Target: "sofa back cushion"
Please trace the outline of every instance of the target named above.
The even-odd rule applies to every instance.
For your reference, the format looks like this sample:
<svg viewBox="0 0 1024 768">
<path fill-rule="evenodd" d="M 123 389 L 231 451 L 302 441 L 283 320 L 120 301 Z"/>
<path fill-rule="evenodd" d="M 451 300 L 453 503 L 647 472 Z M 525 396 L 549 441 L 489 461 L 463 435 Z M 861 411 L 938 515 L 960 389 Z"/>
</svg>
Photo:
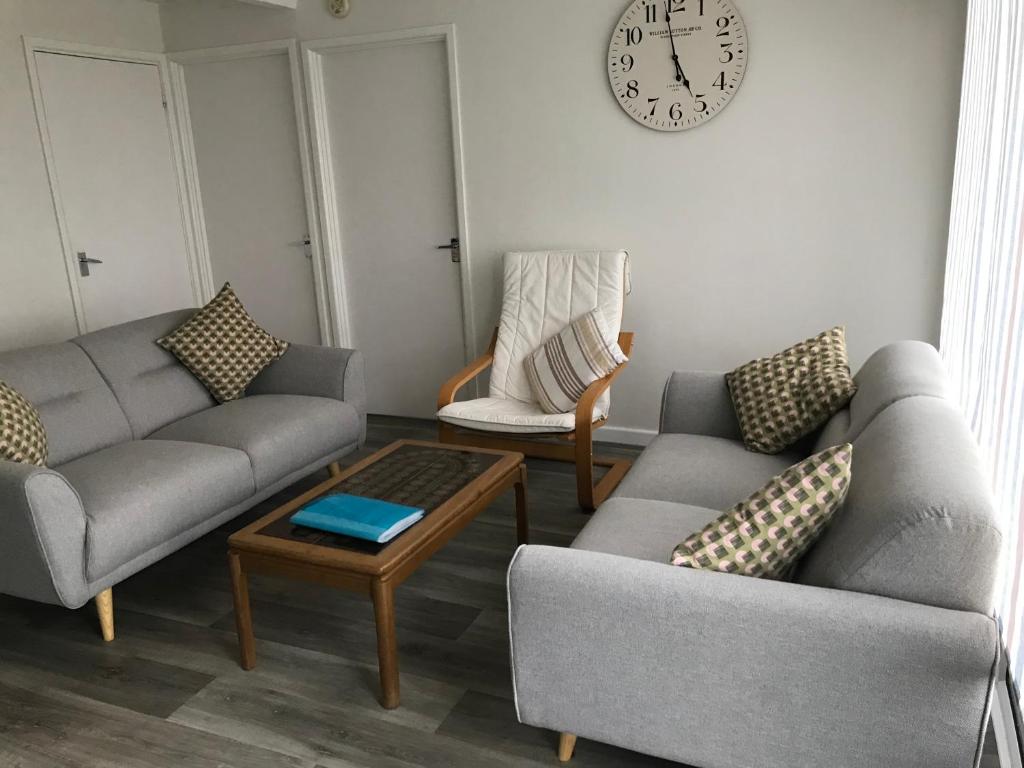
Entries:
<svg viewBox="0 0 1024 768">
<path fill-rule="evenodd" d="M 813 449 L 819 451 L 843 442 L 853 442 L 882 411 L 892 404 L 904 398 L 923 395 L 947 397 L 947 377 L 944 365 L 936 349 L 926 342 L 908 340 L 890 344 L 880 348 L 864 363 L 854 378 L 858 388 L 847 409 L 837 412 L 821 431 Z"/>
<path fill-rule="evenodd" d="M 989 612 L 1001 540 L 986 476 L 981 467 L 978 450 L 965 420 L 950 401 L 940 397 L 920 396 L 901 399 L 878 414 L 853 442 L 855 459 L 849 491 L 844 506 L 802 563 L 796 580 L 811 585 L 870 593 L 952 609 Z"/>
<path fill-rule="evenodd" d="M 88 356 L 76 344 L 64 343 L 34 347 L 0 353 L 0 380 L 5 381 L 34 406 L 42 421 L 46 432 L 48 452 L 47 465 L 55 467 L 86 454 L 131 439 L 131 430 L 124 414 L 113 394 Z"/>
<path fill-rule="evenodd" d="M 173 355 L 156 344 L 156 340 L 166 335 L 189 319 L 197 310 L 187 308 L 118 325 L 78 337 L 72 341 L 87 353 L 110 386 L 127 417 L 134 439 L 141 439 L 172 422 L 213 406 L 215 402 L 209 392 Z"/>
</svg>

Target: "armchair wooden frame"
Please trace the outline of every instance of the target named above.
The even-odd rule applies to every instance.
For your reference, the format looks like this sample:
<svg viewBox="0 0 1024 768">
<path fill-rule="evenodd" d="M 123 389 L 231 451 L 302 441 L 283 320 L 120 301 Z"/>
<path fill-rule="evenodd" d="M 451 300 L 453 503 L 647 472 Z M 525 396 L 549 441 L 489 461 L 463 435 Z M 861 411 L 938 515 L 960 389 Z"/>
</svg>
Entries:
<svg viewBox="0 0 1024 768">
<path fill-rule="evenodd" d="M 623 458 L 595 457 L 593 453 L 593 431 L 606 423 L 606 417 L 594 421 L 594 409 L 597 401 L 625 367 L 624 362 L 608 375 L 591 384 L 577 403 L 575 414 L 575 430 L 568 432 L 534 433 L 505 433 L 486 430 L 475 430 L 439 421 L 439 442 L 448 444 L 501 449 L 520 452 L 527 456 L 551 460 L 575 462 L 579 505 L 585 510 L 592 511 L 614 490 L 631 466 L 632 460 Z M 486 352 L 449 379 L 441 388 L 438 399 L 438 410 L 455 401 L 458 391 L 492 365 L 498 333 L 496 328 Z M 634 333 L 625 331 L 619 334 L 618 343 L 627 358 L 632 352 Z M 609 467 L 598 483 L 594 484 L 594 466 Z M 543 440 L 552 438 L 562 441 L 558 443 Z"/>
</svg>

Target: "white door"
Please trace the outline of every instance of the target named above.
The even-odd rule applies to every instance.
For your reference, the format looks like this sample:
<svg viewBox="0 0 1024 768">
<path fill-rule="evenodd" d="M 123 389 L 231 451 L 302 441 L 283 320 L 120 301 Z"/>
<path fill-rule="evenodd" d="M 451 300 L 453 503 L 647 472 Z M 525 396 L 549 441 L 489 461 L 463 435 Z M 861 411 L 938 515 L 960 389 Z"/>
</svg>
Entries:
<svg viewBox="0 0 1024 768">
<path fill-rule="evenodd" d="M 96 259 L 94 263 L 76 264 L 75 275 L 87 331 L 174 309 L 195 305 L 168 124 L 157 65 L 37 52 L 35 56 L 45 118 L 54 163 L 53 172 L 63 209 L 71 249 L 79 259 Z"/>
<path fill-rule="evenodd" d="M 324 86 L 328 103 L 328 121 L 342 234 L 344 277 L 353 342 L 365 355 L 370 413 L 433 418 L 439 385 L 465 365 L 459 265 L 452 262 L 450 251 L 436 249 L 458 235 L 447 56 L 444 42 L 435 40 L 330 52 L 324 56 Z"/>
<path fill-rule="evenodd" d="M 213 274 L 217 287 L 229 281 L 257 321 L 278 337 L 305 344 L 321 343 L 311 253 L 303 243 L 308 230 L 291 69 L 287 52 L 253 57 L 185 64 L 185 71 L 190 115 Z"/>
</svg>

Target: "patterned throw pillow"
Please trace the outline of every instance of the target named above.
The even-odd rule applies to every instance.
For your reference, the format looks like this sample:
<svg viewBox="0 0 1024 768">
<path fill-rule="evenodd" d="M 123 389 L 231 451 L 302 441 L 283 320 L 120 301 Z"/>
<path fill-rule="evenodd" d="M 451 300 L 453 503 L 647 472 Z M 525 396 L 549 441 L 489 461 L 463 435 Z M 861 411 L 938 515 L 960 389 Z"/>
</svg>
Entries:
<svg viewBox="0 0 1024 768">
<path fill-rule="evenodd" d="M 778 453 L 821 426 L 837 411 L 846 405 L 857 389 L 849 370 L 843 327 L 836 327 L 767 358 L 761 358 L 744 365 L 725 375 L 745 445 L 750 450 L 770 454 Z"/>
<path fill-rule="evenodd" d="M 827 449 L 790 467 L 753 494 L 677 546 L 670 561 L 675 565 L 778 580 L 785 578 L 821 532 L 844 500 L 851 479 L 852 445 L 848 443 Z"/>
<path fill-rule="evenodd" d="M 546 413 L 571 413 L 589 385 L 609 374 L 628 359 L 615 341 L 609 341 L 600 313 L 595 310 L 573 322 L 523 361 L 532 392 Z"/>
<path fill-rule="evenodd" d="M 259 326 L 247 312 L 229 284 L 225 283 L 219 293 L 193 317 L 171 333 L 156 341 L 159 345 L 171 352 L 202 382 L 216 399 L 221 403 L 240 398 L 249 384 L 260 371 L 287 351 L 289 344 L 276 338 Z"/>
<path fill-rule="evenodd" d="M 44 427 L 37 411 L 22 395 L 0 380 L 0 459 L 16 462 L 45 466 L 48 453 L 47 441 Z"/>
</svg>

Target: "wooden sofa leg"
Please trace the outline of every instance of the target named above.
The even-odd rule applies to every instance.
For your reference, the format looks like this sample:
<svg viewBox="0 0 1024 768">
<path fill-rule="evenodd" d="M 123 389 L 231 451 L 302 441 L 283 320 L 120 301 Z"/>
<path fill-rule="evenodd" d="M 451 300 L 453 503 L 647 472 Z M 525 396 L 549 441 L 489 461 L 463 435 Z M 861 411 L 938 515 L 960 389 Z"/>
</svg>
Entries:
<svg viewBox="0 0 1024 768">
<path fill-rule="evenodd" d="M 338 477 L 342 471 L 338 462 L 333 462 L 328 465 L 328 469 L 330 477 Z"/>
<path fill-rule="evenodd" d="M 562 762 L 566 762 L 570 760 L 573 754 L 577 738 L 575 735 L 564 732 L 560 733 L 558 751 L 558 759 Z"/>
<path fill-rule="evenodd" d="M 95 601 L 102 634 L 104 641 L 110 642 L 115 638 L 114 628 L 114 621 L 112 588 L 108 588 L 96 595 Z"/>
</svg>

